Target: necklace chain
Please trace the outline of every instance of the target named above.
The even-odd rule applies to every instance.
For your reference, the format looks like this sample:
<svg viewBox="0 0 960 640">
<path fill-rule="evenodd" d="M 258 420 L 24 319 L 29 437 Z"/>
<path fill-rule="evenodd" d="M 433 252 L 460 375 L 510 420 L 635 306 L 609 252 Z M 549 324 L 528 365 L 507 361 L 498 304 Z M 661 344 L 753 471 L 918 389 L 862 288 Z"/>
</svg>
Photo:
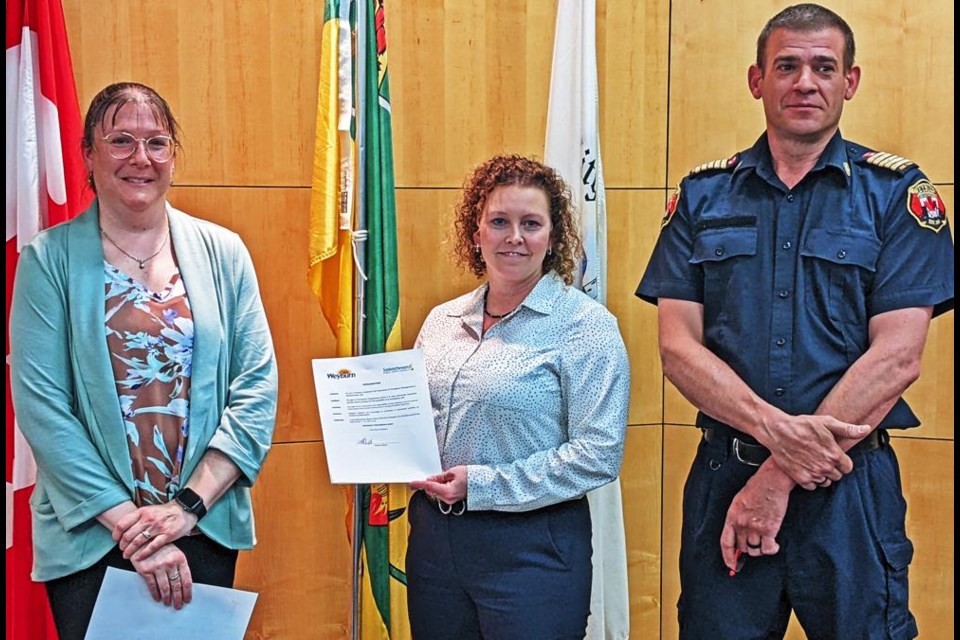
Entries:
<svg viewBox="0 0 960 640">
<path fill-rule="evenodd" d="M 483 313 L 487 316 L 494 319 L 501 319 L 509 315 L 515 311 L 516 307 L 502 314 L 495 314 L 488 311 L 487 306 L 487 297 L 490 289 L 484 292 L 483 307 Z"/>
<path fill-rule="evenodd" d="M 139 258 L 131 254 L 124 249 L 112 239 L 102 226 L 98 224 L 101 233 L 107 241 L 117 249 L 124 255 L 130 259 L 136 262 L 141 270 L 145 269 L 146 263 L 158 256 L 165 247 L 169 238 L 169 228 L 165 235 L 163 241 L 157 250 L 152 254 L 145 258 Z"/>
</svg>

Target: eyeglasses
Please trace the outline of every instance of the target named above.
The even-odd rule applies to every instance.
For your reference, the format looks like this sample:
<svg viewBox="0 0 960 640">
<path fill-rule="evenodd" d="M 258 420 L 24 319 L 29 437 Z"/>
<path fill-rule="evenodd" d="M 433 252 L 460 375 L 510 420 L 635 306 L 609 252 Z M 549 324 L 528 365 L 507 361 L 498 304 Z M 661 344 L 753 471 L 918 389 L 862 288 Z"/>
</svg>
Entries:
<svg viewBox="0 0 960 640">
<path fill-rule="evenodd" d="M 171 136 L 161 135 L 145 138 L 138 138 L 127 132 L 113 132 L 102 138 L 111 157 L 120 160 L 125 160 L 132 156 L 138 149 L 140 142 L 143 142 L 146 155 L 151 160 L 158 163 L 168 162 L 173 157 L 176 144 Z"/>
</svg>

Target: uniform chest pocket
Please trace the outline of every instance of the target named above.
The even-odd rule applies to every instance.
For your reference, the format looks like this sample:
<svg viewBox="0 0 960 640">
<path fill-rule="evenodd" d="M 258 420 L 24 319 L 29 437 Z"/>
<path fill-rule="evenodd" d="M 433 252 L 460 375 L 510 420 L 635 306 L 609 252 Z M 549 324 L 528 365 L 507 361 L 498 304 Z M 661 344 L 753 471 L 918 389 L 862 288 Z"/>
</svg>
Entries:
<svg viewBox="0 0 960 640">
<path fill-rule="evenodd" d="M 737 293 L 748 289 L 756 284 L 752 272 L 754 262 L 751 258 L 757 254 L 757 228 L 753 227 L 743 227 L 709 228 L 698 231 L 695 237 L 693 251 L 690 263 L 700 265 L 704 274 L 704 305 L 710 309 L 723 314 L 727 295 L 736 298 Z M 736 301 L 731 299 L 731 303 L 736 305 Z"/>
<path fill-rule="evenodd" d="M 756 255 L 757 245 L 757 229 L 753 227 L 709 229 L 698 232 L 694 240 L 693 255 L 689 262 L 696 264 L 714 262 L 722 262 L 738 256 L 751 256 Z"/>
<path fill-rule="evenodd" d="M 872 285 L 881 246 L 879 240 L 872 235 L 846 232 L 838 232 L 822 229 L 814 229 L 809 232 L 801 250 L 804 261 L 805 276 L 808 280 L 808 295 L 819 296 L 826 290 L 828 312 L 831 319 L 839 322 L 865 324 L 867 319 L 867 298 Z"/>
</svg>

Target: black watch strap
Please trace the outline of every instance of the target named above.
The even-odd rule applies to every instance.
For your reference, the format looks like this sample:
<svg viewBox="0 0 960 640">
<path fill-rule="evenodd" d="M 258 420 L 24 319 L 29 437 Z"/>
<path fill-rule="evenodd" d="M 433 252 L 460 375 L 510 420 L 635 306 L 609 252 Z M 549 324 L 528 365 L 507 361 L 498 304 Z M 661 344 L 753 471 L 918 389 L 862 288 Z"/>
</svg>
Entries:
<svg viewBox="0 0 960 640">
<path fill-rule="evenodd" d="M 202 498 L 195 492 L 188 488 L 183 488 L 174 497 L 175 501 L 186 511 L 196 516 L 198 520 L 202 519 L 207 512 L 207 510 Z"/>
</svg>

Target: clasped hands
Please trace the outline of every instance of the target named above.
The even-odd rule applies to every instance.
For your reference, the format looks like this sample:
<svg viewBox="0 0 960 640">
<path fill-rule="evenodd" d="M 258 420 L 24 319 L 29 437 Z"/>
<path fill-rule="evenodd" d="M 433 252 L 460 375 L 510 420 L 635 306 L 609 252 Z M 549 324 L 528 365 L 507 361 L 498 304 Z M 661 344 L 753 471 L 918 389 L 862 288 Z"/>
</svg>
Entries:
<svg viewBox="0 0 960 640">
<path fill-rule="evenodd" d="M 429 497 L 451 505 L 460 500 L 465 500 L 467 495 L 467 469 L 465 465 L 460 465 L 421 481 L 414 481 L 409 483 L 409 487 L 414 490 L 423 490 Z"/>
<path fill-rule="evenodd" d="M 830 416 L 816 415 L 790 416 L 771 427 L 757 439 L 771 451 L 773 463 L 766 462 L 735 496 L 728 510 L 720 541 L 724 563 L 732 572 L 736 572 L 738 555 L 760 556 L 776 554 L 780 549 L 776 539 L 788 506 L 790 492 L 796 484 L 807 490 L 827 487 L 853 470 L 853 462 L 841 445 L 842 441 L 863 439 L 873 430 L 869 425 L 857 425 L 844 422 Z"/>
<path fill-rule="evenodd" d="M 196 524 L 197 518 L 172 501 L 165 504 L 141 507 L 119 519 L 111 532 L 113 539 L 118 542 L 124 558 L 130 560 L 147 585 L 154 599 L 178 609 L 192 600 L 192 577 L 185 555 L 172 542 L 188 534 Z"/>
</svg>

